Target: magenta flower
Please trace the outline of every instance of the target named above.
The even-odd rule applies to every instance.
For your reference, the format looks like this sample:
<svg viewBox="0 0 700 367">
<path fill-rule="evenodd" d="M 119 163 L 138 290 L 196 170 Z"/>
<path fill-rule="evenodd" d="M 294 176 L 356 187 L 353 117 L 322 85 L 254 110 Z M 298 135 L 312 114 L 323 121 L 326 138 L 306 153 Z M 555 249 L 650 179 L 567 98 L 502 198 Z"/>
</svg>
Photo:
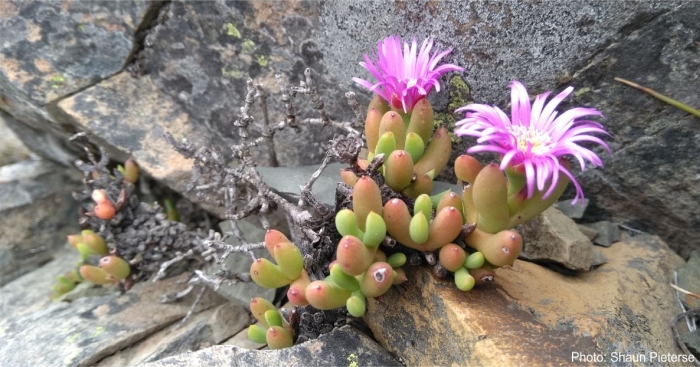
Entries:
<svg viewBox="0 0 700 367">
<path fill-rule="evenodd" d="M 603 166 L 602 161 L 594 152 L 579 145 L 579 142 L 591 142 L 599 144 L 610 153 L 608 145 L 599 138 L 589 134 L 608 134 L 598 122 L 580 119 L 587 116 L 603 116 L 597 109 L 577 107 L 560 114 L 554 109 L 573 91 L 573 87 L 568 87 L 545 104 L 550 92 L 538 95 L 532 105 L 525 87 L 519 81 L 513 81 L 510 86 L 511 90 L 511 119 L 499 108 L 481 104 L 471 104 L 456 110 L 466 112 L 465 119 L 457 122 L 456 135 L 477 137 L 477 143 L 487 143 L 469 148 L 468 153 L 483 152 L 495 152 L 501 154 L 502 158 L 500 168 L 522 165 L 525 171 L 527 186 L 527 198 L 531 198 L 535 190 L 544 191 L 546 182 L 551 182 L 543 198 L 547 198 L 553 191 L 561 173 L 569 177 L 576 189 L 575 203 L 579 198 L 583 199 L 583 192 L 579 184 L 568 169 L 560 164 L 559 157 L 571 154 L 578 160 L 583 172 L 586 160 L 594 166 Z"/>
<path fill-rule="evenodd" d="M 372 60 L 368 54 L 364 54 L 365 61 L 359 64 L 370 72 L 378 82 L 374 83 L 358 78 L 352 78 L 356 83 L 379 95 L 389 102 L 396 109 L 402 108 L 406 113 L 412 110 L 416 103 L 428 95 L 433 86 L 439 91 L 440 85 L 438 80 L 441 75 L 451 71 L 465 71 L 462 67 L 451 64 L 437 65 L 443 57 L 450 53 L 452 49 L 441 51 L 437 50 L 430 56 L 430 52 L 433 45 L 433 39 L 426 39 L 417 54 L 417 43 L 415 37 L 410 47 L 408 43 L 403 43 L 403 53 L 401 38 L 397 36 L 390 36 L 378 43 L 376 60 Z"/>
</svg>

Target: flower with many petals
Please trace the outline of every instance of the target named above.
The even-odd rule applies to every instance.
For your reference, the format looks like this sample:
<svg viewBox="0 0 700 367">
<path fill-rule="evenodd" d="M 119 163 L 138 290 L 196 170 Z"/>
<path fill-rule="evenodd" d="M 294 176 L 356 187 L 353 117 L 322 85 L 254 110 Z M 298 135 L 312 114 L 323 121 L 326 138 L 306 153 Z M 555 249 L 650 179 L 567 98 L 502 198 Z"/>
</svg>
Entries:
<svg viewBox="0 0 700 367">
<path fill-rule="evenodd" d="M 547 102 L 550 92 L 539 94 L 531 105 L 527 91 L 521 82 L 513 81 L 510 86 L 511 90 L 511 115 L 510 120 L 503 111 L 497 107 L 481 104 L 471 104 L 456 110 L 466 112 L 466 118 L 456 123 L 455 134 L 462 136 L 472 136 L 477 138 L 477 143 L 481 144 L 468 149 L 468 153 L 483 152 L 498 152 L 502 157 L 500 168 L 504 170 L 509 166 L 513 167 L 520 166 L 524 171 L 526 179 L 527 198 L 532 197 L 535 189 L 542 192 L 549 181 L 549 186 L 543 197 L 545 199 L 554 191 L 561 173 L 567 176 L 577 189 L 574 204 L 579 198 L 583 199 L 583 191 L 569 170 L 561 164 L 559 157 L 570 155 L 577 159 L 584 171 L 586 160 L 594 166 L 603 166 L 601 159 L 592 151 L 579 145 L 580 142 L 592 142 L 600 145 L 610 153 L 608 145 L 599 138 L 590 134 L 608 134 L 600 123 L 582 118 L 590 116 L 602 116 L 601 112 L 592 108 L 577 107 L 560 114 L 555 109 L 574 89 L 570 86 Z"/>
<path fill-rule="evenodd" d="M 433 86 L 440 91 L 439 76 L 451 71 L 465 71 L 462 67 L 451 64 L 438 65 L 441 59 L 450 53 L 452 49 L 442 51 L 436 50 L 431 56 L 430 54 L 433 44 L 433 39 L 426 39 L 418 51 L 415 37 L 410 46 L 405 41 L 402 45 L 400 36 L 390 36 L 378 43 L 376 60 L 372 60 L 368 54 L 364 54 L 365 62 L 359 63 L 373 75 L 377 82 L 373 84 L 365 79 L 353 78 L 356 83 L 379 95 L 389 102 L 395 109 L 402 109 L 406 113 L 412 110 L 416 103 L 428 95 Z"/>
</svg>

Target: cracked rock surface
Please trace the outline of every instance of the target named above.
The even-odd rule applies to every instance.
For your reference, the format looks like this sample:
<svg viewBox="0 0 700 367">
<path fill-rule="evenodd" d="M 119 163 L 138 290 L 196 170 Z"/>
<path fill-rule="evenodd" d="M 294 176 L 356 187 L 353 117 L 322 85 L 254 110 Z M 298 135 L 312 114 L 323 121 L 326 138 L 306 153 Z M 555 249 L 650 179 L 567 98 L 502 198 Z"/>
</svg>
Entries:
<svg viewBox="0 0 700 367">
<path fill-rule="evenodd" d="M 279 73 L 287 84 L 297 86 L 305 68 L 311 67 L 331 118 L 339 121 L 353 118 L 342 93 L 354 90 L 362 103 L 370 96 L 352 84 L 351 76 L 367 76 L 358 64 L 362 53 L 372 51 L 377 41 L 389 34 L 435 38 L 438 48 L 455 48 L 448 60 L 467 67 L 467 73 L 441 81 L 446 92 L 429 96 L 438 113 L 437 119 L 451 128 L 458 117 L 452 110 L 472 100 L 507 107 L 509 92 L 506 85 L 513 79 L 521 80 L 533 94 L 574 85 L 577 91 L 565 104 L 597 107 L 606 117 L 604 123 L 614 137 L 606 139 L 613 149 L 613 156 L 600 152 L 607 167 L 577 174 L 591 203 L 585 222 L 608 220 L 661 236 L 684 257 L 699 245 L 691 240 L 700 234 L 700 214 L 693 205 L 700 200 L 698 188 L 697 119 L 612 80 L 617 76 L 633 80 L 697 108 L 700 104 L 699 48 L 698 42 L 700 8 L 692 1 L 566 1 L 485 3 L 481 1 L 429 2 L 191 2 L 175 0 L 170 2 L 134 1 L 4 2 L 0 8 L 0 22 L 4 30 L 0 44 L 0 108 L 13 122 L 13 127 L 32 150 L 68 165 L 75 153 L 65 146 L 64 138 L 78 130 L 87 130 L 95 141 L 105 143 L 120 159 L 133 154 L 144 171 L 186 195 L 180 182 L 189 162 L 175 159 L 161 138 L 162 131 L 227 146 L 236 141 L 231 124 L 244 100 L 246 78 L 251 77 L 274 95 L 269 99 L 272 121 L 280 121 L 282 117 L 274 74 Z M 283 166 L 319 164 L 325 143 L 335 131 L 318 127 L 304 127 L 299 131 L 287 130 L 275 136 L 276 152 Z M 303 117 L 318 117 L 308 102 L 297 96 L 295 104 Z M 454 141 L 454 155 L 461 154 L 472 141 Z M 149 93 L 137 93 L 143 86 Z"/>
</svg>

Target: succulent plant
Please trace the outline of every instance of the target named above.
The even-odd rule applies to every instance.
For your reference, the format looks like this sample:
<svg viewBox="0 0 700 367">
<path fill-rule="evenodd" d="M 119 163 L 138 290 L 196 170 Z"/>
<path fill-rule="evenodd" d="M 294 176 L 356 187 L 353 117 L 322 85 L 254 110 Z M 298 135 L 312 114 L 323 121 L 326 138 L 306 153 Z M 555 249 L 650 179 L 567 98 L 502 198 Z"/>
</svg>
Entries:
<svg viewBox="0 0 700 367">
<path fill-rule="evenodd" d="M 249 339 L 256 343 L 267 344 L 270 349 L 279 349 L 293 346 L 294 338 L 293 330 L 287 320 L 285 320 L 273 304 L 265 299 L 260 297 L 251 299 L 250 305 L 250 309 L 254 317 L 258 322 L 258 324 L 249 325 L 248 334 Z"/>
</svg>

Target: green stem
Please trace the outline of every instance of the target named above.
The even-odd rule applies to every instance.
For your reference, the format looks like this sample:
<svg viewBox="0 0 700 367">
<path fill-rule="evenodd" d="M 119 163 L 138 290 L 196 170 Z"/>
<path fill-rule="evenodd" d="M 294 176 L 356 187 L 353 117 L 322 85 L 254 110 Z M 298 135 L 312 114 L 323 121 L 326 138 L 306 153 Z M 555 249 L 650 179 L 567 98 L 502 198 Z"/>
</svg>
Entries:
<svg viewBox="0 0 700 367">
<path fill-rule="evenodd" d="M 680 109 L 695 116 L 700 117 L 700 111 L 697 110 L 680 102 L 665 96 L 653 90 L 621 78 L 615 77 L 614 79 L 617 81 L 647 93 L 656 98 Z"/>
</svg>

